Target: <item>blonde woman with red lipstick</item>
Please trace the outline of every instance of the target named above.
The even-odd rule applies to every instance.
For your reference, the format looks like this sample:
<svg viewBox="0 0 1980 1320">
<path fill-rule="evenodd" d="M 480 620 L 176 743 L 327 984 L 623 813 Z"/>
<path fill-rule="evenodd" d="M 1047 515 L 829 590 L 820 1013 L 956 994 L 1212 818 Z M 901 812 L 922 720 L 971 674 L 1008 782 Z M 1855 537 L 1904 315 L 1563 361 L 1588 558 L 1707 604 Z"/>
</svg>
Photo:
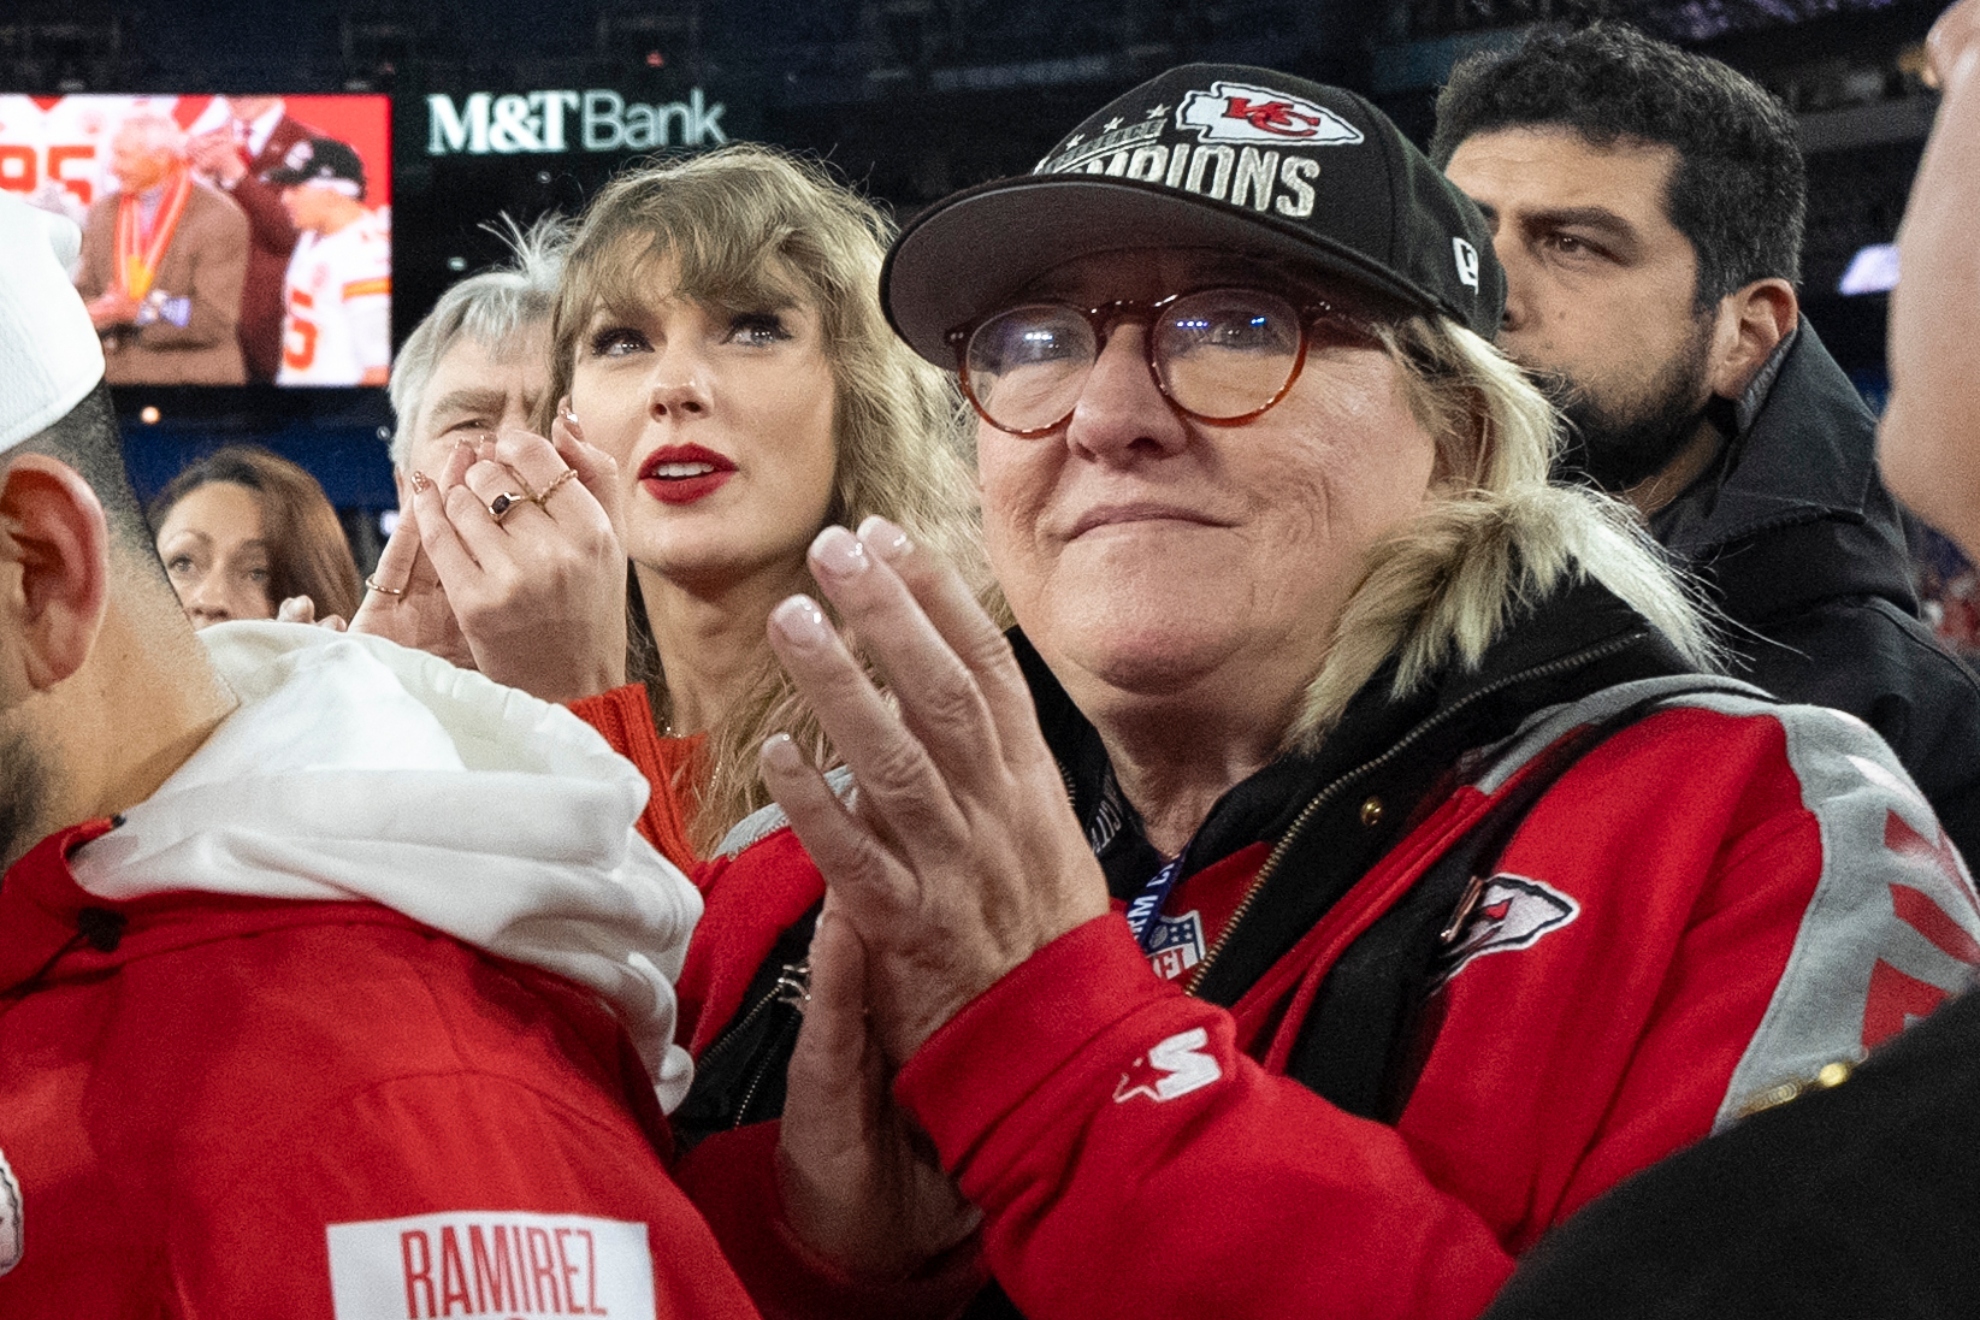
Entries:
<svg viewBox="0 0 1980 1320">
<path fill-rule="evenodd" d="M 873 207 L 813 165 L 772 149 L 744 145 L 628 171 L 599 193 L 568 248 L 552 320 L 549 381 L 530 432 L 477 433 L 436 472 L 413 472 L 412 514 L 387 548 L 355 627 L 444 654 L 549 700 L 566 702 L 644 770 L 655 789 L 642 829 L 677 864 L 713 854 L 729 829 L 769 802 L 757 772 L 757 747 L 770 732 L 791 729 L 821 767 L 834 759 L 769 653 L 765 628 L 771 608 L 794 591 L 815 592 L 804 555 L 821 528 L 882 513 L 982 581 L 958 396 L 944 374 L 915 357 L 889 330 L 876 295 L 889 224 Z"/>
<path fill-rule="evenodd" d="M 757 746 L 771 731 L 794 727 L 819 764 L 832 761 L 816 723 L 801 714 L 765 643 L 768 612 L 792 591 L 812 591 L 805 547 L 822 527 L 880 512 L 966 565 L 977 561 L 972 502 L 954 388 L 892 335 L 876 296 L 889 225 L 877 211 L 814 165 L 763 147 L 740 146 L 622 174 L 591 205 L 568 253 L 552 328 L 551 382 L 536 430 L 568 429 L 618 464 L 618 528 L 630 564 L 628 686 L 610 694 L 620 729 L 592 720 L 674 791 L 693 851 L 707 856 L 734 824 L 769 802 L 756 769 Z M 659 766 L 629 726 L 642 719 L 662 735 Z"/>
</svg>

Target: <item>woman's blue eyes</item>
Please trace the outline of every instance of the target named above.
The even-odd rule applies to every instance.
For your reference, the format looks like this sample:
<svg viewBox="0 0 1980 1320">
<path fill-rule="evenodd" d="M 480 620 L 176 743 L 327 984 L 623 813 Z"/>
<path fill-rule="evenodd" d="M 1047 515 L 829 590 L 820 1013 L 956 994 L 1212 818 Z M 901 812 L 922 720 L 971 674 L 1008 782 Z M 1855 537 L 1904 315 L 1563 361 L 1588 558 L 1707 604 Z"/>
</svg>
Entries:
<svg viewBox="0 0 1980 1320">
<path fill-rule="evenodd" d="M 732 318 L 727 338 L 732 342 L 763 346 L 790 339 L 791 335 L 777 315 L 766 313 L 744 313 Z"/>
<path fill-rule="evenodd" d="M 732 317 L 721 341 L 752 347 L 766 347 L 791 339 L 793 335 L 776 313 L 739 313 Z M 628 327 L 610 327 L 592 335 L 590 346 L 593 355 L 599 357 L 621 357 L 651 348 L 650 342 L 642 332 Z"/>
<path fill-rule="evenodd" d="M 646 339 L 636 331 L 622 327 L 604 329 L 592 337 L 591 350 L 594 356 L 604 357 L 623 356 L 630 352 L 646 347 Z"/>
</svg>

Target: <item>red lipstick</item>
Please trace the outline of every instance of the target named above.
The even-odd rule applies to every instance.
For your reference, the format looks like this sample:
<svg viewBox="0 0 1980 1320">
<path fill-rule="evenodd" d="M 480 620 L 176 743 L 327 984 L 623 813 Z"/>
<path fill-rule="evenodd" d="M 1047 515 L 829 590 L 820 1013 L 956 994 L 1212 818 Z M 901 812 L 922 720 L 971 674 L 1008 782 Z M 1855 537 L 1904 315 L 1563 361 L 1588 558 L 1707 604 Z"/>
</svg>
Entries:
<svg viewBox="0 0 1980 1320">
<path fill-rule="evenodd" d="M 737 470 L 736 465 L 724 456 L 698 444 L 663 446 L 648 456 L 639 469 L 640 485 L 651 495 L 663 503 L 679 505 L 692 503 L 706 497 L 722 487 Z"/>
</svg>

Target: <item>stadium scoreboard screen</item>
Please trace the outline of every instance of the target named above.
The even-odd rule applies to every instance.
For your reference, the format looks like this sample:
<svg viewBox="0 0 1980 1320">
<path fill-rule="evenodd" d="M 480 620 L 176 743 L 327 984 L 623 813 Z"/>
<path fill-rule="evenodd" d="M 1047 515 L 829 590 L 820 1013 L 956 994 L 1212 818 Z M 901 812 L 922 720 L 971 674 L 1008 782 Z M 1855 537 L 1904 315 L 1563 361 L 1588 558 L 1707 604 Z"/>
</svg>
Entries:
<svg viewBox="0 0 1980 1320">
<path fill-rule="evenodd" d="M 644 68 L 553 86 L 473 86 L 432 65 L 406 68 L 394 95 L 0 95 L 0 186 L 84 227 L 84 257 L 73 275 L 103 335 L 113 386 L 377 386 L 388 378 L 391 354 L 449 284 L 505 255 L 493 228 L 506 216 L 524 225 L 550 210 L 575 216 L 613 175 L 635 161 L 711 149 L 761 135 L 766 97 L 751 79 L 725 75 L 718 84 Z"/>
<path fill-rule="evenodd" d="M 74 278 L 104 339 L 108 378 L 113 385 L 219 385 L 350 386 L 382 384 L 389 369 L 392 281 L 391 106 L 377 95 L 207 96 L 77 94 L 60 96 L 0 95 L 0 187 L 77 222 L 85 236 Z"/>
</svg>

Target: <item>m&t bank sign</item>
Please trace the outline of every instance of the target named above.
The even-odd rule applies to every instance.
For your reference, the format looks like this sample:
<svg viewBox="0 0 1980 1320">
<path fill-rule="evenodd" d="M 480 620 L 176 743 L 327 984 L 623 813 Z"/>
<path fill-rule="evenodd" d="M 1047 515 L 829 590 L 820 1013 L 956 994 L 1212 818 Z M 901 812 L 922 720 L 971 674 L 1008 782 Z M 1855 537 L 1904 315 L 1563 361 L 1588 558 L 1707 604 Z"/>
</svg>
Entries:
<svg viewBox="0 0 1980 1320">
<path fill-rule="evenodd" d="M 650 104 L 629 101 L 611 90 L 542 90 L 516 94 L 471 93 L 459 102 L 446 93 L 428 95 L 429 120 L 428 155 L 504 155 L 529 153 L 608 152 L 722 145 L 729 140 L 721 124 L 725 103 L 708 103 L 697 86 L 684 101 Z"/>
</svg>

